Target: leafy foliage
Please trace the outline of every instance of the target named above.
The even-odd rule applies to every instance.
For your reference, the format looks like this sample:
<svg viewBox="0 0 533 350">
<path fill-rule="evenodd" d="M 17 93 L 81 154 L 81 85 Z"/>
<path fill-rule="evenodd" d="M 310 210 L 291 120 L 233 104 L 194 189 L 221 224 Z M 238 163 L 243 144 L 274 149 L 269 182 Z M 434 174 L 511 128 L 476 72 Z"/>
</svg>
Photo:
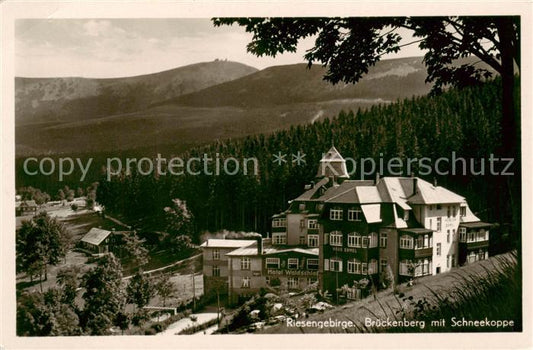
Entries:
<svg viewBox="0 0 533 350">
<path fill-rule="evenodd" d="M 215 26 L 238 24 L 254 35 L 251 42 L 247 46 L 247 50 L 258 56 L 274 56 L 286 52 L 296 52 L 298 41 L 308 37 L 315 37 L 315 46 L 304 55 L 310 66 L 316 61 L 329 68 L 324 78 L 334 84 L 343 81 L 347 83 L 356 83 L 368 72 L 368 68 L 374 65 L 386 54 L 398 52 L 405 44 L 401 44 L 402 37 L 398 30 L 402 28 L 412 31 L 413 36 L 421 39 L 412 43 L 419 43 L 420 48 L 428 50 L 425 56 L 425 61 L 428 68 L 428 82 L 435 82 L 434 91 L 441 92 L 444 85 L 451 84 L 458 87 L 471 86 L 490 76 L 490 71 L 471 64 L 457 67 L 453 65 L 453 61 L 459 58 L 474 55 L 488 64 L 501 74 L 505 74 L 500 57 L 508 54 L 519 66 L 519 19 L 515 17 L 494 16 L 490 17 L 458 16 L 460 17 L 365 17 L 331 18 L 217 18 L 212 20 Z M 504 52 L 501 40 L 510 37 L 511 50 Z"/>
<path fill-rule="evenodd" d="M 84 275 L 82 285 L 85 289 L 83 296 L 85 302 L 84 315 L 84 326 L 90 334 L 95 335 L 109 334 L 109 329 L 114 323 L 115 317 L 124 306 L 125 302 L 125 296 L 122 286 L 122 269 L 119 261 L 112 253 L 101 258 L 98 263 L 98 266 L 92 269 Z"/>
<path fill-rule="evenodd" d="M 38 272 L 40 276 L 44 273 L 46 278 L 48 265 L 55 265 L 64 257 L 70 243 L 70 234 L 66 229 L 63 224 L 43 211 L 28 221 L 23 221 L 21 227 L 17 232 L 16 241 L 16 250 L 17 270 L 31 274 Z"/>
<path fill-rule="evenodd" d="M 128 302 L 136 304 L 139 309 L 141 309 L 148 304 L 151 298 L 154 294 L 154 288 L 152 285 L 150 280 L 146 277 L 140 269 L 131 278 L 127 287 L 127 300 Z"/>
</svg>

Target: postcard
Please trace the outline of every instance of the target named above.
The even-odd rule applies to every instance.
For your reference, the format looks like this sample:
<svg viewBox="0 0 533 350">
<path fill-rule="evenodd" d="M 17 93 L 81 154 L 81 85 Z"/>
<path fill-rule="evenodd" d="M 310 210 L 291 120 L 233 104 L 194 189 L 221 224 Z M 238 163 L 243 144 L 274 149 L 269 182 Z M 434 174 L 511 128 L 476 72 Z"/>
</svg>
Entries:
<svg viewBox="0 0 533 350">
<path fill-rule="evenodd" d="M 431 9 L 411 2 L 381 3 L 379 10 L 367 3 L 300 3 L 163 2 L 135 3 L 12 2 L 3 4 L 3 133 L 2 342 L 5 349 L 75 347 L 98 348 L 291 348 L 368 347 L 519 348 L 531 345 L 531 229 L 529 172 L 531 161 L 531 4 L 465 4 L 435 3 Z"/>
</svg>

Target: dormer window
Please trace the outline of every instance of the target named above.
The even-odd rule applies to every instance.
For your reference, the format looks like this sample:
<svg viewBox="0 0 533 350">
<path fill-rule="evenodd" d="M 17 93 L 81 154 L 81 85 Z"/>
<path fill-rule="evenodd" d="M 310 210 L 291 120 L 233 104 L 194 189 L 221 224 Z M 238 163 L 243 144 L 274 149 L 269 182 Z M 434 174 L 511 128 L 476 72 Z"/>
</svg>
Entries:
<svg viewBox="0 0 533 350">
<path fill-rule="evenodd" d="M 305 211 L 306 207 L 306 204 L 304 203 L 300 203 L 299 206 L 299 211 Z"/>
</svg>

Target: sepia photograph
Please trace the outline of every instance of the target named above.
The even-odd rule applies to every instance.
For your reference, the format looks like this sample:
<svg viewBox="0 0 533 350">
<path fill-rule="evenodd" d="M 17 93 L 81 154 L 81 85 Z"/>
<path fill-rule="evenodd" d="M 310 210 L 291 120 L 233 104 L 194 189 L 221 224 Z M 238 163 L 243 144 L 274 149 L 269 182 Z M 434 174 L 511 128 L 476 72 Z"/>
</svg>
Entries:
<svg viewBox="0 0 533 350">
<path fill-rule="evenodd" d="M 14 228 L 4 227 L 13 273 L 3 274 L 2 283 L 10 285 L 14 312 L 10 318 L 16 339 L 86 337 L 109 339 L 202 339 L 214 345 L 232 334 L 244 338 L 250 347 L 256 337 L 287 335 L 302 337 L 351 335 L 354 348 L 362 334 L 480 334 L 521 335 L 529 326 L 523 273 L 530 275 L 530 246 L 524 245 L 524 206 L 527 151 L 521 143 L 531 135 L 523 125 L 524 93 L 531 94 L 524 82 L 521 57 L 530 70 L 531 58 L 522 54 L 532 31 L 521 10 L 485 14 L 359 15 L 353 10 L 344 15 L 281 14 L 222 16 L 198 13 L 193 17 L 175 12 L 157 16 L 17 16 L 12 22 L 13 104 L 12 127 L 12 154 L 13 183 L 9 183 L 10 199 L 3 198 Z"/>
</svg>

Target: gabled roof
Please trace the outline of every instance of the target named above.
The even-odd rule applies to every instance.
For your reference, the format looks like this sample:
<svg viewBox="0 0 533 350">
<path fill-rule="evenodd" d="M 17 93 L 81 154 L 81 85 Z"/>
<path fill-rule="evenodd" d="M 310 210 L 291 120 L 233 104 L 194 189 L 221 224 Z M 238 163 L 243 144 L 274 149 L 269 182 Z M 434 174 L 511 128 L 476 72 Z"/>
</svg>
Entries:
<svg viewBox="0 0 533 350">
<path fill-rule="evenodd" d="M 377 223 L 382 221 L 381 216 L 381 204 L 365 204 L 367 205 L 362 205 L 361 208 L 366 219 L 367 223 Z"/>
<path fill-rule="evenodd" d="M 309 255 L 318 256 L 319 252 L 318 248 L 308 248 L 308 249 L 296 247 L 294 248 L 288 248 L 284 249 L 274 248 L 270 248 L 266 249 L 264 255 L 271 255 L 283 253 L 292 252 Z"/>
<path fill-rule="evenodd" d="M 253 244 L 257 241 L 252 239 L 247 240 L 225 239 L 208 239 L 200 245 L 200 247 L 209 248 L 239 248 L 249 246 Z"/>
<path fill-rule="evenodd" d="M 465 198 L 456 194 L 449 190 L 440 186 L 434 186 L 428 182 L 418 178 L 417 183 L 417 192 L 415 195 L 408 197 L 408 203 L 417 204 L 437 204 L 456 203 L 460 203 L 465 202 Z"/>
<path fill-rule="evenodd" d="M 237 249 L 230 252 L 225 255 L 227 256 L 257 256 L 258 254 L 257 241 L 255 240 L 251 240 L 252 244 Z M 263 249 L 264 252 L 267 249 Z"/>
<path fill-rule="evenodd" d="M 364 186 L 372 186 L 374 182 L 366 180 L 344 180 L 341 184 L 328 188 L 324 194 L 316 199 L 321 201 L 335 203 L 359 203 L 359 199 L 357 195 L 356 188 Z"/>
<path fill-rule="evenodd" d="M 310 189 L 306 191 L 294 200 L 297 201 L 301 201 L 312 200 L 316 193 L 321 187 L 326 185 L 329 181 L 329 178 L 325 177 L 326 178 L 323 178 L 319 181 Z"/>
<path fill-rule="evenodd" d="M 379 194 L 384 202 L 390 202 L 397 203 L 402 209 L 407 210 L 413 209 L 407 204 L 406 193 L 404 192 L 404 188 L 401 184 L 400 179 L 402 178 L 395 177 L 386 177 L 381 179 L 377 186 Z M 403 178 L 411 181 L 415 180 L 412 178 Z"/>
<path fill-rule="evenodd" d="M 334 176 L 340 178 L 350 178 L 346 166 L 346 162 L 345 160 L 333 145 L 328 152 L 324 154 L 320 162 L 317 177 L 321 177 L 325 176 L 327 177 Z"/>
<path fill-rule="evenodd" d="M 322 156 L 321 162 L 325 162 L 336 161 L 345 161 L 344 159 L 339 152 L 333 145 L 323 157 Z"/>
<path fill-rule="evenodd" d="M 468 205 L 465 202 L 460 205 L 462 207 L 466 207 L 466 215 L 460 217 L 460 222 L 461 224 L 466 223 L 475 222 L 479 222 L 480 220 L 477 216 L 473 214 Z"/>
<path fill-rule="evenodd" d="M 376 186 L 358 186 L 355 190 L 357 194 L 358 200 L 359 198 L 359 203 L 363 204 L 378 203 L 382 202 L 381 197 L 378 190 Z"/>
<path fill-rule="evenodd" d="M 111 231 L 105 230 L 98 228 L 93 228 L 80 240 L 83 242 L 98 246 L 99 245 L 111 234 Z"/>
</svg>

